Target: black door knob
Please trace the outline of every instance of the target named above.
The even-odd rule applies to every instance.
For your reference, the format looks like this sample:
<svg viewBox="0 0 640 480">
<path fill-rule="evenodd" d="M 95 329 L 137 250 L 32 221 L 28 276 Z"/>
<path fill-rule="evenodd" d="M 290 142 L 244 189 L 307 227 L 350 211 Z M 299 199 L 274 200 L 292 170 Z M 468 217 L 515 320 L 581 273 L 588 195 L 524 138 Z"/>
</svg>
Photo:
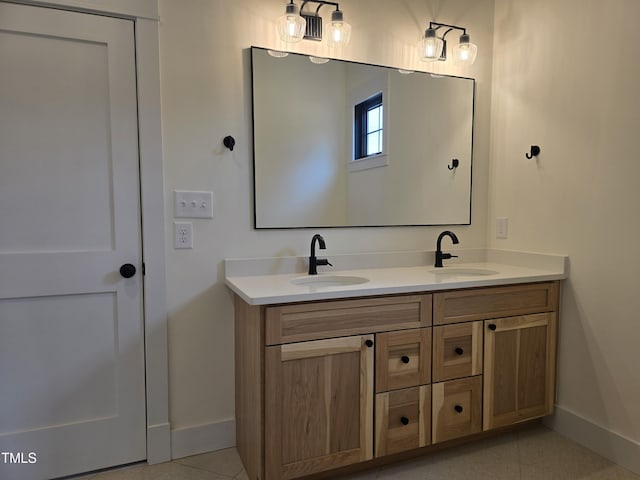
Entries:
<svg viewBox="0 0 640 480">
<path fill-rule="evenodd" d="M 372 347 L 374 343 L 373 342 L 373 341 L 369 339 L 365 341 L 365 345 L 368 347 Z"/>
<path fill-rule="evenodd" d="M 409 420 L 408 418 L 403 416 L 400 420 L 403 425 L 407 425 L 409 424 Z"/>
<path fill-rule="evenodd" d="M 462 413 L 463 411 L 463 407 L 460 405 L 455 405 L 454 410 L 459 413 Z"/>
<path fill-rule="evenodd" d="M 136 269 L 134 265 L 128 263 L 121 266 L 119 271 L 122 277 L 126 278 L 130 278 L 134 276 L 136 272 Z"/>
<path fill-rule="evenodd" d="M 401 361 L 406 364 L 408 364 L 410 362 L 410 358 L 406 355 L 401 357 Z"/>
<path fill-rule="evenodd" d="M 495 331 L 497 328 L 498 327 L 494 324 L 489 324 L 488 328 L 493 331 Z"/>
<path fill-rule="evenodd" d="M 464 348 L 459 347 L 455 348 L 455 353 L 458 355 L 463 355 L 464 351 L 463 349 Z"/>
</svg>

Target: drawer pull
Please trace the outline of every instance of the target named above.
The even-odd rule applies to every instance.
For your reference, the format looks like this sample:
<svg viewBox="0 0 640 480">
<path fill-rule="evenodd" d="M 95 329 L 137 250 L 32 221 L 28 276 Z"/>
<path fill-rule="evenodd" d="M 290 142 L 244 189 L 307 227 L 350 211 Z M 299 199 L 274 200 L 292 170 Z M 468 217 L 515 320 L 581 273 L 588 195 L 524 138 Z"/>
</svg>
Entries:
<svg viewBox="0 0 640 480">
<path fill-rule="evenodd" d="M 464 351 L 463 349 L 464 348 L 459 347 L 455 348 L 455 353 L 458 355 L 463 355 Z"/>
<path fill-rule="evenodd" d="M 401 361 L 406 364 L 408 364 L 410 362 L 410 358 L 406 355 L 401 357 Z"/>
<path fill-rule="evenodd" d="M 488 328 L 493 331 L 495 331 L 497 328 L 498 327 L 494 324 L 489 324 Z"/>
<path fill-rule="evenodd" d="M 373 342 L 373 341 L 369 339 L 365 341 L 365 345 L 368 347 L 372 347 L 374 343 Z"/>
<path fill-rule="evenodd" d="M 458 413 L 462 413 L 463 411 L 463 407 L 460 405 L 455 405 L 454 410 Z"/>
<path fill-rule="evenodd" d="M 406 426 L 407 425 L 409 424 L 409 420 L 408 418 L 403 416 L 400 420 L 402 424 Z"/>
</svg>

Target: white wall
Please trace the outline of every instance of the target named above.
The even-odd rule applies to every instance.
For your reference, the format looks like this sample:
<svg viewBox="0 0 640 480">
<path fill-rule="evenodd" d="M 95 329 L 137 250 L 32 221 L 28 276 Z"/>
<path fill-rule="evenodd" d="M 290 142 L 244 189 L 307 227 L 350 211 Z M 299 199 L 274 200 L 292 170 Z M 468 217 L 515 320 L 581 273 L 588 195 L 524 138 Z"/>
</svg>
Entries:
<svg viewBox="0 0 640 480">
<path fill-rule="evenodd" d="M 184 437 L 191 432 L 227 432 L 225 421 L 234 417 L 233 345 L 233 319 L 231 295 L 223 284 L 223 258 L 288 255 L 307 255 L 312 231 L 256 231 L 252 229 L 251 104 L 248 46 L 282 48 L 275 36 L 274 20 L 283 13 L 285 1 L 275 0 L 159 0 L 163 136 L 167 215 L 167 285 L 169 310 L 170 412 L 172 427 Z M 493 0 L 463 0 L 443 2 L 439 0 L 351 0 L 342 5 L 346 17 L 353 25 L 352 42 L 338 57 L 361 62 L 424 70 L 415 59 L 415 42 L 430 20 L 460 24 L 468 28 L 480 51 L 478 62 L 465 73 L 448 65 L 438 64 L 433 67 L 442 73 L 461 74 L 477 78 L 476 128 L 473 176 L 472 226 L 455 228 L 463 247 L 482 247 L 486 242 L 489 120 L 490 106 Z M 435 247 L 435 239 L 442 228 L 432 227 L 395 228 L 320 230 L 327 242 L 327 254 L 366 251 L 414 250 Z M 172 250 L 172 193 L 174 189 L 214 190 L 215 196 L 215 219 L 194 221 L 194 250 Z M 295 51 L 328 56 L 326 48 L 306 40 Z M 222 138 L 229 133 L 237 139 L 236 149 L 231 153 L 222 146 Z M 194 444 L 185 450 L 195 452 L 199 447 Z"/>
<path fill-rule="evenodd" d="M 570 277 L 564 288 L 560 326 L 559 359 L 559 408 L 639 445 L 640 441 L 640 373 L 637 348 L 640 343 L 640 298 L 637 281 L 640 264 L 640 250 L 637 246 L 640 235 L 640 166 L 637 141 L 640 128 L 640 59 L 638 55 L 640 3 L 635 0 L 496 0 L 491 147 L 490 207 L 488 241 L 493 247 L 563 253 L 570 255 Z M 493 218 L 503 216 L 509 217 L 509 240 L 495 240 Z M 533 143 L 542 146 L 538 160 L 526 160 L 524 154 Z"/>
</svg>

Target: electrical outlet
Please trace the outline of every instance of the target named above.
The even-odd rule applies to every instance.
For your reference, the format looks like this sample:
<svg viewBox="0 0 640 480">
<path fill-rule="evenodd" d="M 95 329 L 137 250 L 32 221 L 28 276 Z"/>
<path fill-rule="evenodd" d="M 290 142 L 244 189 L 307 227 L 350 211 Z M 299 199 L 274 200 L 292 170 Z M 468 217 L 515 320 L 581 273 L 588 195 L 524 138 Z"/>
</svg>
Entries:
<svg viewBox="0 0 640 480">
<path fill-rule="evenodd" d="M 508 239 L 508 217 L 496 217 L 496 238 L 501 239 Z"/>
<path fill-rule="evenodd" d="M 174 222 L 174 249 L 193 249 L 193 239 L 192 222 Z"/>
</svg>

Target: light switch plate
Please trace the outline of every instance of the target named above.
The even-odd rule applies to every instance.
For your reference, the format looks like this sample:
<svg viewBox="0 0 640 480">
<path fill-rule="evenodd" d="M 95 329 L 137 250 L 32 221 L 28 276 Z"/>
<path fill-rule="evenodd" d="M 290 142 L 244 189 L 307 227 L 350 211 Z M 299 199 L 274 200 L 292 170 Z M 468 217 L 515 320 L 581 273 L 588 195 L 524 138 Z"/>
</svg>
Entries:
<svg viewBox="0 0 640 480">
<path fill-rule="evenodd" d="M 174 190 L 174 218 L 213 218 L 213 192 L 207 191 L 186 191 Z"/>
</svg>

